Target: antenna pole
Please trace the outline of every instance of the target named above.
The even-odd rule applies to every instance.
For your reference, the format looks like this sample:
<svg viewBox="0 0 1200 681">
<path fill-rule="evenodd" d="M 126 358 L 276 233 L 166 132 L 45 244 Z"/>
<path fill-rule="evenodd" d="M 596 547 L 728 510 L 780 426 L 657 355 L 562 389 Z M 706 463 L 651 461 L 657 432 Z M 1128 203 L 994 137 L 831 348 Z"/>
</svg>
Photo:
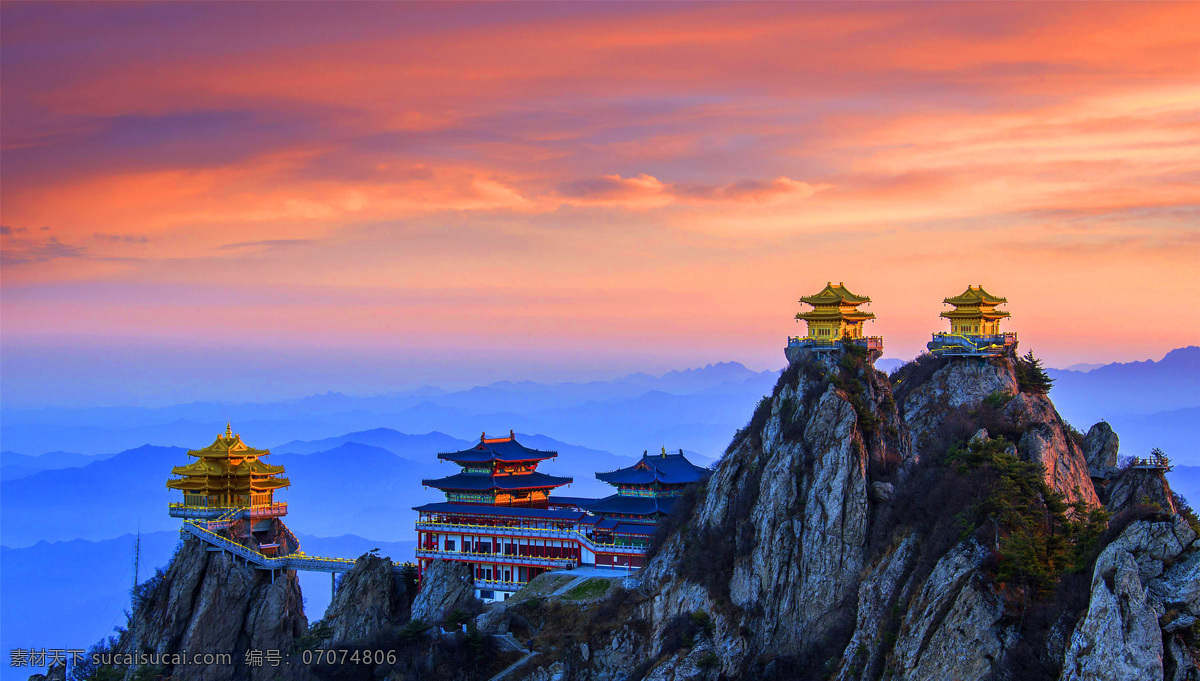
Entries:
<svg viewBox="0 0 1200 681">
<path fill-rule="evenodd" d="M 139 517 L 137 528 L 137 536 L 135 542 L 134 571 L 133 582 L 134 592 L 136 595 L 136 591 L 139 580 L 140 554 L 140 519 Z"/>
</svg>

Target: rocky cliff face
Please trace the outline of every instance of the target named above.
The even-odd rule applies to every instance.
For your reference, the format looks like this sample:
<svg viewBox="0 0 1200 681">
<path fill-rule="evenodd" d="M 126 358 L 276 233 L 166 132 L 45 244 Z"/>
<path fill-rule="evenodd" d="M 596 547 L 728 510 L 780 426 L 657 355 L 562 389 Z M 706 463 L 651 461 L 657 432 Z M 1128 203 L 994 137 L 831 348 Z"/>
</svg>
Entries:
<svg viewBox="0 0 1200 681">
<path fill-rule="evenodd" d="M 165 571 L 142 588 L 127 631 L 121 634 L 111 653 L 122 657 L 140 652 L 159 656 L 202 653 L 229 655 L 229 664 L 153 664 L 138 668 L 126 665 L 121 657 L 101 671 L 104 677 L 139 681 L 159 676 L 187 681 L 344 681 L 375 678 L 393 681 L 463 681 L 490 677 L 519 657 L 517 651 L 475 631 L 445 633 L 409 618 L 409 592 L 401 575 L 394 574 L 390 559 L 367 554 L 359 558 L 342 580 L 324 619 L 309 628 L 302 607 L 302 596 L 295 574 L 274 574 L 248 566 L 229 554 L 209 551 L 198 539 L 185 540 Z M 479 609 L 466 572 L 440 562 L 426 576 L 426 583 L 412 607 L 430 622 L 440 621 L 444 614 L 461 607 L 470 615 Z M 314 649 L 376 654 L 372 662 L 321 659 L 305 666 L 303 651 Z M 264 656 L 261 664 L 247 663 L 247 651 L 261 651 Z M 267 656 L 277 651 L 281 662 L 275 666 Z"/>
<path fill-rule="evenodd" d="M 827 636 L 848 627 L 861 571 L 866 567 L 868 535 L 877 492 L 871 472 L 900 471 L 913 455 L 885 378 L 865 364 L 848 362 L 849 366 L 812 364 L 794 365 L 733 444 L 697 504 L 694 516 L 684 530 L 666 542 L 659 556 L 644 570 L 645 581 L 656 589 L 653 619 L 659 631 L 675 616 L 701 610 L 713 614 L 718 654 L 726 673 L 738 673 L 759 651 L 771 650 L 782 656 L 803 656 Z"/>
<path fill-rule="evenodd" d="M 854 356 L 793 363 L 732 443 L 706 487 L 678 504 L 683 514 L 642 573 L 640 597 L 627 619 L 645 626 L 627 631 L 618 651 L 606 637 L 604 664 L 549 644 L 543 662 L 523 672 L 525 678 L 599 679 L 816 678 L 861 679 L 1053 679 L 1060 673 L 1077 678 L 1177 678 L 1197 649 L 1192 600 L 1200 554 L 1187 523 L 1164 507 L 1159 521 L 1137 519 L 1097 557 L 1055 546 L 1051 528 L 1085 547 L 1102 540 L 1103 516 L 1077 509 L 1102 509 L 1088 466 L 1108 466 L 1116 448 L 1116 436 L 1102 427 L 1084 439 L 1063 421 L 1046 395 L 1021 391 L 1011 359 L 939 361 L 910 371 L 894 395 L 887 379 Z M 1055 560 L 1074 560 L 1095 577 L 1080 601 L 1063 592 L 1068 570 L 1040 557 L 1039 551 L 1057 551 Z M 581 606 L 572 635 L 586 641 L 597 616 Z M 1004 504 L 1013 498 L 1042 510 L 1029 514 Z M 1021 528 L 1032 520 L 1043 532 Z M 1103 667 L 1110 677 L 1088 677 Z"/>
<path fill-rule="evenodd" d="M 1154 506 L 1168 513 L 1176 513 L 1178 510 L 1174 496 L 1162 471 L 1151 469 L 1130 468 L 1115 474 L 1114 478 L 1107 483 L 1107 499 L 1106 506 L 1111 512 L 1116 513 L 1142 505 Z"/>
<path fill-rule="evenodd" d="M 342 579 L 323 620 L 329 629 L 325 647 L 335 647 L 340 644 L 364 641 L 371 639 L 387 628 L 398 626 L 409 620 L 409 599 L 406 586 L 401 576 L 394 573 L 391 559 L 367 553 L 357 559 L 354 566 Z"/>
<path fill-rule="evenodd" d="M 1196 532 L 1178 516 L 1166 516 L 1165 520 L 1143 520 L 1133 523 L 1103 551 L 1095 565 L 1088 608 L 1075 629 L 1065 654 L 1062 677 L 1064 681 L 1140 679 L 1186 679 L 1189 668 L 1195 670 L 1196 662 L 1182 632 L 1192 633 L 1200 613 L 1200 545 L 1195 544 Z"/>
<path fill-rule="evenodd" d="M 469 566 L 464 563 L 442 560 L 434 560 L 423 576 L 423 585 L 412 604 L 412 619 L 430 624 L 441 622 L 454 610 L 459 609 L 471 614 L 477 613 L 483 605 L 474 597 L 474 581 Z"/>
<path fill-rule="evenodd" d="M 133 613 L 129 629 L 121 635 L 115 652 L 129 654 L 141 652 L 172 655 L 182 652 L 199 653 L 229 653 L 232 657 L 232 664 L 166 666 L 157 672 L 185 681 L 252 681 L 276 677 L 278 670 L 270 666 L 247 666 L 244 661 L 246 650 L 279 651 L 282 657 L 293 652 L 295 639 L 307 630 L 301 591 L 295 573 L 271 574 L 246 565 L 230 554 L 206 551 L 204 544 L 190 537 L 184 541 L 165 572 L 144 588 L 143 597 Z M 127 668 L 126 679 L 132 678 L 135 668 Z"/>
<path fill-rule="evenodd" d="M 922 360 L 930 365 L 939 366 L 926 381 L 914 376 L 915 385 L 898 385 L 905 421 L 919 452 L 949 419 L 975 419 L 979 410 L 987 410 L 989 430 L 996 434 L 1007 435 L 1017 443 L 1023 458 L 1041 464 L 1044 468 L 1047 485 L 1071 501 L 1081 501 L 1094 506 L 1099 502 L 1088 468 L 1088 458 L 1047 395 L 1035 392 L 1021 392 L 1013 360 L 1008 358 L 956 358 L 947 360 Z M 1108 441 L 1101 427 L 1091 442 L 1099 450 L 1092 455 L 1101 460 L 1111 451 L 1114 457 L 1117 445 L 1115 435 Z"/>
</svg>

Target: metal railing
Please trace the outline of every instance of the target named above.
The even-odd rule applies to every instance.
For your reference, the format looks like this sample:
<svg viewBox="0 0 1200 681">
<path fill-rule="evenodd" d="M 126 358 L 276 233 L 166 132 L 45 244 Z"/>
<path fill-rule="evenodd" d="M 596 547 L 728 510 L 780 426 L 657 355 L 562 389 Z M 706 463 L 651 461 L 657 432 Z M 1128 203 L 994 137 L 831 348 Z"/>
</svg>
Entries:
<svg viewBox="0 0 1200 681">
<path fill-rule="evenodd" d="M 286 569 L 327 572 L 347 572 L 353 567 L 355 559 L 315 556 L 309 556 L 301 551 L 278 557 L 269 556 L 221 535 L 203 526 L 197 521 L 183 522 L 180 532 L 191 534 L 204 542 L 240 557 L 261 569 L 282 570 Z M 393 572 L 400 572 L 402 563 L 393 562 Z M 289 536 L 294 540 L 294 535 L 280 523 Z"/>
<path fill-rule="evenodd" d="M 832 338 L 828 339 L 794 336 L 788 336 L 788 348 L 821 349 L 835 349 L 840 348 L 843 342 L 847 341 L 871 350 L 883 349 L 883 336 L 872 336 L 853 338 Z"/>
<path fill-rule="evenodd" d="M 936 355 L 957 356 L 990 356 L 1003 354 L 1017 343 L 1017 332 L 1007 332 L 998 334 L 978 335 L 950 333 L 934 333 L 931 342 L 927 343 L 927 348 Z"/>
<path fill-rule="evenodd" d="M 641 555 L 647 552 L 648 547 L 598 541 L 575 529 L 554 529 L 528 528 L 446 523 L 436 523 L 417 521 L 417 530 L 424 529 L 428 531 L 445 532 L 461 534 L 492 534 L 502 536 L 544 537 L 551 534 L 563 540 L 577 542 L 595 553 L 617 553 L 633 555 Z"/>
<path fill-rule="evenodd" d="M 521 582 L 497 580 L 475 579 L 475 588 L 482 589 L 509 591 L 517 591 L 528 582 Z"/>
<path fill-rule="evenodd" d="M 417 558 L 443 559 L 501 564 L 520 565 L 528 565 L 557 568 L 566 567 L 573 568 L 579 564 L 580 560 L 576 558 L 555 558 L 511 555 L 505 554 L 468 552 L 462 551 L 448 551 L 440 549 L 433 549 L 418 548 L 416 552 Z"/>
<path fill-rule="evenodd" d="M 223 516 L 232 511 L 245 515 L 250 518 L 274 517 L 286 514 L 288 506 L 286 502 L 275 502 L 268 505 L 249 506 L 239 505 L 202 505 L 185 503 L 169 503 L 169 514 L 174 517 L 207 518 L 217 518 Z"/>
<path fill-rule="evenodd" d="M 1133 457 L 1130 465 L 1134 468 L 1147 469 L 1155 469 L 1168 471 L 1172 468 L 1168 457 L 1160 451 L 1154 451 L 1148 458 Z"/>
</svg>

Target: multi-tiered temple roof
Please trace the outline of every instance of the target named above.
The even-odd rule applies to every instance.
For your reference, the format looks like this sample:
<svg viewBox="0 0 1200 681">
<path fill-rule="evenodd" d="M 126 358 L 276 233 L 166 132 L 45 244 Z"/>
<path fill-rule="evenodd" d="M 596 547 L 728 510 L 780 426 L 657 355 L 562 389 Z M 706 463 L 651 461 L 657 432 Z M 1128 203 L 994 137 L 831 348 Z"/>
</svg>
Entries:
<svg viewBox="0 0 1200 681">
<path fill-rule="evenodd" d="M 550 490 L 572 482 L 573 478 L 548 475 L 535 471 L 539 461 L 557 457 L 557 452 L 527 448 L 516 441 L 515 435 L 511 430 L 508 438 L 487 438 L 484 433 L 475 447 L 457 452 L 438 454 L 439 459 L 450 461 L 462 466 L 462 471 L 444 478 L 423 480 L 422 484 L 445 491 L 448 503 L 477 504 L 546 508 Z"/>
<path fill-rule="evenodd" d="M 663 487 L 670 487 L 689 484 L 707 479 L 711 473 L 708 469 L 697 466 L 689 461 L 681 450 L 676 454 L 667 454 L 664 447 L 662 454 L 651 456 L 644 452 L 640 461 L 634 465 L 608 472 L 596 474 L 597 479 L 618 486 L 657 485 Z"/>
<path fill-rule="evenodd" d="M 953 305 L 954 309 L 941 312 L 940 316 L 949 320 L 951 325 L 950 333 L 935 333 L 932 341 L 926 346 L 935 354 L 944 355 L 986 356 L 1003 354 L 1015 350 L 1017 339 L 1016 333 L 1002 333 L 999 327 L 1000 321 L 1010 316 L 1009 312 L 995 309 L 997 305 L 1006 303 L 1007 299 L 989 293 L 980 286 L 968 286 L 964 292 L 956 296 L 944 298 L 944 303 Z"/>
<path fill-rule="evenodd" d="M 628 467 L 604 473 L 597 473 L 596 478 L 618 487 L 618 493 L 586 504 L 586 509 L 602 516 L 613 517 L 652 522 L 662 515 L 668 514 L 686 486 L 706 480 L 711 474 L 710 470 L 696 465 L 688 460 L 681 450 L 676 454 L 667 454 L 664 447 L 661 454 L 652 456 L 645 453 L 637 463 Z"/>
<path fill-rule="evenodd" d="M 1010 313 L 1006 311 L 995 310 L 996 305 L 1007 303 L 1007 298 L 994 296 L 983 289 L 981 285 L 977 287 L 969 285 L 965 291 L 957 296 L 945 298 L 944 303 L 953 305 L 955 309 L 941 312 L 939 316 L 951 320 L 953 333 L 976 334 L 986 335 L 997 333 L 999 320 L 1009 317 Z"/>
<path fill-rule="evenodd" d="M 516 441 L 514 432 L 510 431 L 510 437 L 494 438 L 486 438 L 486 434 L 481 434 L 480 442 L 474 447 L 456 452 L 438 454 L 439 459 L 465 464 L 497 462 L 509 463 L 524 462 L 536 462 L 557 457 L 557 452 L 538 450 L 526 447 Z"/>
<path fill-rule="evenodd" d="M 807 326 L 806 336 L 789 337 L 785 353 L 790 361 L 796 361 L 801 351 L 825 351 L 838 350 L 846 340 L 866 348 L 873 358 L 882 353 L 882 337 L 867 337 L 864 332 L 864 322 L 875 319 L 874 313 L 859 310 L 858 306 L 872 302 L 869 297 L 857 295 L 849 291 L 843 283 L 835 284 L 828 282 L 825 288 L 816 294 L 802 297 L 799 302 L 812 306 L 812 310 L 795 314 L 795 320 L 805 321 Z"/>
<path fill-rule="evenodd" d="M 871 302 L 870 297 L 854 295 L 840 282 L 836 286 L 829 281 L 826 287 L 816 294 L 800 298 L 800 302 L 813 306 L 813 310 L 797 314 L 795 319 L 809 322 L 810 330 L 815 322 L 836 322 L 843 321 L 849 324 L 858 324 L 861 329 L 861 322 L 876 318 L 873 313 L 858 310 L 857 306 Z"/>
<path fill-rule="evenodd" d="M 273 505 L 273 492 L 278 489 L 288 487 L 290 483 L 284 475 L 284 467 L 265 463 L 264 459 L 270 450 L 250 448 L 227 425 L 227 431 L 206 448 L 188 451 L 188 455 L 198 459 L 194 463 L 173 467 L 171 472 L 180 477 L 167 480 L 167 488 L 184 491 L 184 506 L 203 508 L 245 508 L 269 506 Z"/>
</svg>

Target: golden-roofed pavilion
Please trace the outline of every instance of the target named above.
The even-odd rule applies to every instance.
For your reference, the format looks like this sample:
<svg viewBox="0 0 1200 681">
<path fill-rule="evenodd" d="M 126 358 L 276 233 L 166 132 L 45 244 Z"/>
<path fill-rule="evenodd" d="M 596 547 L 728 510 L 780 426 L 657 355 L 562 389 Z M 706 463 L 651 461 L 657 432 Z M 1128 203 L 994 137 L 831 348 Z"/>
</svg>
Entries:
<svg viewBox="0 0 1200 681">
<path fill-rule="evenodd" d="M 219 435 L 211 445 L 202 449 L 188 451 L 188 455 L 199 459 L 187 465 L 173 467 L 171 473 L 181 477 L 169 479 L 165 484 L 168 488 L 181 490 L 184 494 L 184 504 L 172 504 L 172 515 L 190 515 L 209 516 L 214 509 L 253 509 L 262 511 L 277 510 L 271 515 L 284 515 L 287 505 L 274 503 L 273 491 L 290 486 L 282 466 L 268 464 L 264 460 L 270 450 L 248 447 L 228 424 L 225 434 Z M 187 509 L 194 509 L 197 513 L 187 514 Z"/>
<path fill-rule="evenodd" d="M 872 361 L 883 352 L 883 337 L 865 335 L 863 325 L 867 321 L 876 319 L 872 312 L 859 310 L 858 306 L 871 303 L 870 297 L 857 295 L 849 291 L 842 282 L 835 284 L 828 282 L 825 288 L 815 294 L 802 297 L 800 302 L 810 305 L 814 309 L 796 314 L 795 319 L 806 321 L 807 331 L 805 336 L 789 337 L 785 352 L 790 363 L 796 361 L 804 351 L 829 351 L 840 350 L 844 341 L 866 348 Z"/>
<path fill-rule="evenodd" d="M 813 306 L 812 310 L 796 314 L 796 320 L 804 320 L 808 325 L 806 338 L 825 340 L 838 340 L 846 336 L 853 338 L 863 338 L 863 323 L 876 318 L 873 313 L 859 310 L 857 306 L 872 302 L 869 297 L 856 295 L 849 291 L 841 281 L 836 286 L 829 281 L 823 290 L 813 295 L 802 297 L 800 302 Z"/>
<path fill-rule="evenodd" d="M 995 309 L 999 305 L 1007 303 L 1006 298 L 990 294 L 981 286 L 968 285 L 967 289 L 959 295 L 945 298 L 943 303 L 955 306 L 953 310 L 945 310 L 938 315 L 950 321 L 951 327 L 949 332 L 935 333 L 927 347 L 933 354 L 941 356 L 972 356 L 977 357 L 996 356 L 1014 353 L 1018 342 L 1016 332 L 1001 332 L 999 327 L 1000 321 L 1011 316 L 1009 312 Z"/>
<path fill-rule="evenodd" d="M 969 286 L 964 292 L 956 296 L 945 298 L 944 303 L 953 305 L 955 309 L 941 312 L 940 316 L 949 320 L 952 326 L 951 333 L 967 335 L 994 335 L 999 333 L 999 321 L 1010 316 L 1010 312 L 994 309 L 997 305 L 1008 303 L 1006 298 L 992 295 L 980 286 Z"/>
</svg>

